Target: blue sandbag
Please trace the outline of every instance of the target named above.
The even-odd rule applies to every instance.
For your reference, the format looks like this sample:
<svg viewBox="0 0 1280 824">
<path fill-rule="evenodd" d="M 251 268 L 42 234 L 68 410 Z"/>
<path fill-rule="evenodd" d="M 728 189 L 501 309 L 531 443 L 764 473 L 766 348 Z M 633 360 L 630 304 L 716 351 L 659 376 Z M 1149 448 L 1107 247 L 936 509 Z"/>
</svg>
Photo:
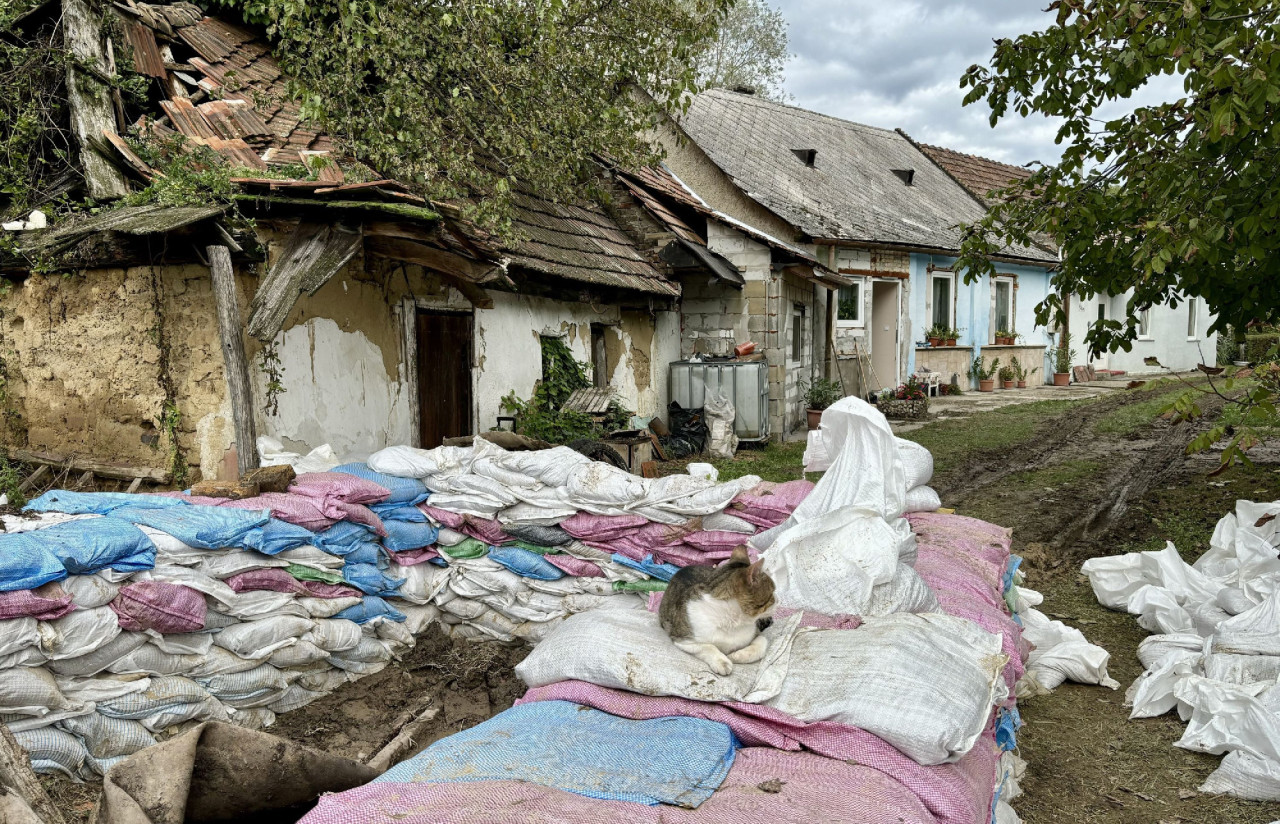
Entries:
<svg viewBox="0 0 1280 824">
<path fill-rule="evenodd" d="M 996 718 L 995 732 L 996 742 L 1002 751 L 1011 751 L 1017 749 L 1016 736 L 1017 731 L 1022 725 L 1020 714 L 1016 707 L 1001 708 L 997 711 Z"/>
<path fill-rule="evenodd" d="M 53 581 L 61 580 L 67 577 L 67 571 L 62 563 L 43 542 L 34 538 L 37 531 L 29 532 L 0 534 L 0 591 L 31 589 Z"/>
<path fill-rule="evenodd" d="M 367 595 L 393 597 L 397 594 L 397 590 L 403 585 L 404 579 L 391 578 L 383 573 L 376 564 L 365 563 L 355 564 L 347 563 L 342 570 L 342 575 L 345 581 L 360 590 Z"/>
<path fill-rule="evenodd" d="M 355 462 L 335 467 L 332 471 L 351 475 L 377 484 L 389 490 L 391 494 L 382 504 L 418 504 L 428 499 L 429 491 L 421 480 L 387 475 L 373 471 L 365 463 Z"/>
<path fill-rule="evenodd" d="M 387 533 L 382 542 L 386 549 L 393 552 L 420 549 L 434 544 L 438 536 L 438 529 L 429 523 L 414 523 L 403 521 L 390 520 L 383 523 Z"/>
<path fill-rule="evenodd" d="M 65 490 L 51 490 L 27 503 L 23 510 L 37 512 L 54 512 L 70 514 L 107 514 L 122 507 L 158 509 L 187 506 L 184 500 L 159 495 L 104 492 L 77 492 Z"/>
<path fill-rule="evenodd" d="M 379 552 L 381 545 L 374 541 L 367 541 L 357 545 L 351 552 L 342 557 L 346 564 L 353 565 L 371 564 L 378 565 L 380 559 Z"/>
<path fill-rule="evenodd" d="M 306 528 L 271 517 L 264 526 L 248 531 L 240 544 L 242 548 L 255 550 L 264 554 L 270 555 L 312 544 L 317 535 Z"/>
<path fill-rule="evenodd" d="M 675 573 L 679 571 L 679 567 L 669 564 L 658 563 L 654 561 L 652 555 L 648 555 L 643 561 L 637 561 L 624 555 L 616 553 L 611 557 L 613 561 L 619 564 L 641 572 L 653 578 L 664 581 L 670 581 Z"/>
<path fill-rule="evenodd" d="M 191 547 L 202 549 L 238 548 L 243 546 L 243 539 L 247 533 L 266 524 L 269 520 L 268 510 L 255 511 L 198 505 L 188 505 L 174 508 L 152 509 L 133 507 L 119 507 L 111 513 L 111 517 L 150 527 L 170 535 Z"/>
<path fill-rule="evenodd" d="M 122 572 L 134 572 L 152 569 L 155 565 L 156 547 L 140 529 L 127 521 L 111 517 L 101 517 L 67 522 L 27 533 L 60 561 L 69 575 L 91 574 L 107 568 Z"/>
<path fill-rule="evenodd" d="M 491 547 L 487 557 L 499 563 L 511 571 L 522 576 L 539 580 L 558 580 L 564 576 L 564 572 L 548 562 L 540 554 L 515 546 L 503 546 L 501 547 Z"/>
<path fill-rule="evenodd" d="M 378 618 L 384 618 L 398 622 L 406 621 L 406 616 L 397 610 L 380 597 L 372 596 L 365 596 L 360 604 L 349 607 L 336 614 L 335 618 L 350 620 L 358 624 L 363 624 Z"/>
<path fill-rule="evenodd" d="M 370 508 L 384 523 L 388 521 L 400 521 L 414 523 L 427 523 L 428 519 L 425 513 L 416 506 L 397 503 L 385 503 L 371 506 Z"/>
<path fill-rule="evenodd" d="M 347 521 L 342 521 L 319 533 L 314 536 L 313 543 L 316 547 L 332 555 L 342 557 L 356 549 L 359 545 L 376 539 L 375 532 L 368 526 Z"/>
<path fill-rule="evenodd" d="M 524 781 L 599 799 L 635 802 L 652 806 L 664 803 L 695 809 L 722 784 L 733 763 L 739 743 L 727 725 L 694 717 L 667 717 L 650 720 L 624 719 L 568 701 L 545 701 L 514 706 L 480 725 L 445 738 L 374 779 L 374 783 L 425 783 L 500 780 Z"/>
</svg>

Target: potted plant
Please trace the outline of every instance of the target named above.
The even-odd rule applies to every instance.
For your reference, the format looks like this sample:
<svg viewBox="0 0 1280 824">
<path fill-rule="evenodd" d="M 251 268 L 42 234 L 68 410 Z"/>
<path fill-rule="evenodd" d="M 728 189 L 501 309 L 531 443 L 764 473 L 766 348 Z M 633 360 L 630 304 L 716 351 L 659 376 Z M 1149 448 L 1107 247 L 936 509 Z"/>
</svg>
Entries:
<svg viewBox="0 0 1280 824">
<path fill-rule="evenodd" d="M 1011 363 L 1016 381 L 1016 388 L 1021 389 L 1026 388 L 1026 380 L 1031 376 L 1038 371 L 1038 367 L 1034 367 L 1028 370 L 1021 365 L 1017 357 L 1012 357 Z"/>
<path fill-rule="evenodd" d="M 1015 332 L 1008 330 L 1001 329 L 996 331 L 994 336 L 995 340 L 995 345 L 1006 346 L 1010 346 L 1014 345 L 1017 336 Z"/>
<path fill-rule="evenodd" d="M 1055 370 L 1053 381 L 1053 386 L 1068 386 L 1070 382 L 1070 371 L 1072 363 L 1076 356 L 1076 351 L 1070 348 L 1070 334 L 1064 331 L 1059 345 L 1055 352 Z"/>
<path fill-rule="evenodd" d="M 812 430 L 819 428 L 822 412 L 837 401 L 844 395 L 841 385 L 834 381 L 818 378 L 811 383 L 802 379 L 800 383 L 806 405 L 806 412 L 808 428 Z"/>
<path fill-rule="evenodd" d="M 1007 365 L 999 368 L 999 377 L 1004 390 L 1014 389 L 1015 381 L 1015 373 L 1012 365 Z"/>
<path fill-rule="evenodd" d="M 980 392 L 992 392 L 994 388 L 994 377 L 999 368 L 999 358 L 994 359 L 988 367 L 985 362 L 985 357 L 980 355 L 975 358 L 971 367 L 971 373 L 978 382 Z"/>
<path fill-rule="evenodd" d="M 952 328 L 944 329 L 945 346 L 952 347 L 956 346 L 957 340 L 963 331 L 963 329 Z"/>
<path fill-rule="evenodd" d="M 936 324 L 925 329 L 925 336 L 931 347 L 938 347 L 942 345 L 945 329 Z"/>
</svg>

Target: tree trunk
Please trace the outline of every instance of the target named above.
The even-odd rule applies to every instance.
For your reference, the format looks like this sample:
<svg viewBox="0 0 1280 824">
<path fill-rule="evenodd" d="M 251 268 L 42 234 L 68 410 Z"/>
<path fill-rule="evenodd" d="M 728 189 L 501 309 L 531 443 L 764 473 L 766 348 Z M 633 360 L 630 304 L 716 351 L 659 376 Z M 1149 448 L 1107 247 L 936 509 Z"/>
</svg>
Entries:
<svg viewBox="0 0 1280 824">
<path fill-rule="evenodd" d="M 79 158 L 89 196 L 96 200 L 114 200 L 128 195 L 128 184 L 121 170 L 105 158 L 94 148 L 93 143 L 101 139 L 105 129 L 115 133 L 115 112 L 110 88 L 98 78 L 78 66 L 79 61 L 106 74 L 106 57 L 101 34 L 102 18 L 90 5 L 90 0 L 62 0 L 63 20 L 66 45 L 73 58 L 67 67 L 67 88 L 72 127 L 80 147 Z"/>
<path fill-rule="evenodd" d="M 0 723 L 0 794 L 5 790 L 11 790 L 24 800 L 35 814 L 46 824 L 65 824 L 65 819 L 47 795 L 30 765 L 30 759 L 26 751 L 22 749 L 6 726 Z"/>
<path fill-rule="evenodd" d="M 248 365 L 244 349 L 239 307 L 230 252 L 225 246 L 213 245 L 207 248 L 227 385 L 232 407 L 239 473 L 242 477 L 258 467 L 259 459 L 257 448 Z"/>
</svg>

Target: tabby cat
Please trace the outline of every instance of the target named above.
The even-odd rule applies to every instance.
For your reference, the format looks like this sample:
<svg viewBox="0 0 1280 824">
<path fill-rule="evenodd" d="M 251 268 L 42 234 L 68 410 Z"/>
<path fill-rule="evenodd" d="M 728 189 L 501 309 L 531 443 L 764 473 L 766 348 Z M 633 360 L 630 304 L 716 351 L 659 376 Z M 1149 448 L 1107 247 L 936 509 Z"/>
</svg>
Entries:
<svg viewBox="0 0 1280 824">
<path fill-rule="evenodd" d="M 705 661 L 718 676 L 732 673 L 735 663 L 744 664 L 762 660 L 767 650 L 768 640 L 760 633 L 772 623 L 771 615 L 775 604 L 773 579 L 762 570 L 762 561 L 751 564 L 745 546 L 738 546 L 728 561 L 719 567 L 687 566 L 673 576 L 660 604 L 659 614 L 660 624 L 678 648 Z"/>
</svg>

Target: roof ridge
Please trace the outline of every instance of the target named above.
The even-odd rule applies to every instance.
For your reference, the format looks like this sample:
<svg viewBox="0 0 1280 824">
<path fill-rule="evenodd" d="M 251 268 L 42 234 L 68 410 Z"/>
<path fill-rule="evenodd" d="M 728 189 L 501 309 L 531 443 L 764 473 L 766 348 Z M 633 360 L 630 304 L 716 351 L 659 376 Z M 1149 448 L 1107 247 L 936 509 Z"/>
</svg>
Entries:
<svg viewBox="0 0 1280 824">
<path fill-rule="evenodd" d="M 755 104 L 762 108 L 775 108 L 832 121 L 841 126 L 850 126 L 882 133 L 893 137 L 897 134 L 895 129 L 865 124 L 797 106 L 778 102 L 718 87 L 705 90 L 695 97 L 705 95 L 714 95 L 722 99 L 730 96 L 739 102 Z"/>
</svg>

